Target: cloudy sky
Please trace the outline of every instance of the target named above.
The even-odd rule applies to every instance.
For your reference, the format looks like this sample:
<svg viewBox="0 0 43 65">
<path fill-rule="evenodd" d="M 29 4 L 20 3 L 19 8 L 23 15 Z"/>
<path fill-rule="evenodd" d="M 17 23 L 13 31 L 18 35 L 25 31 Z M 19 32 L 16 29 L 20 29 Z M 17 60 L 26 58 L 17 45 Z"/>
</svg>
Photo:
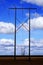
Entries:
<svg viewBox="0 0 43 65">
<path fill-rule="evenodd" d="M 12 51 L 8 53 L 10 54 L 14 54 L 14 42 L 15 30 L 15 10 L 8 9 L 10 8 L 14 8 L 15 6 L 19 8 L 23 7 L 24 8 L 38 8 L 35 10 L 31 10 L 30 13 L 30 39 L 31 51 L 31 55 L 35 55 L 33 54 L 39 55 L 37 54 L 42 55 L 43 55 L 42 50 L 43 50 L 42 46 L 43 48 L 43 0 L 39 1 L 41 0 L 0 0 L 0 43 L 1 41 L 0 46 L 0 56 L 2 54 L 1 51 L 1 49 L 3 51 L 4 50 L 5 52 L 6 48 L 8 49 L 6 53 L 7 55 L 9 50 Z M 17 30 L 16 37 L 16 45 L 20 44 L 18 45 L 22 44 L 20 45 L 29 45 L 29 10 L 17 10 L 16 13 L 16 19 L 17 17 L 16 22 L 16 32 Z M 3 50 L 1 47 L 2 44 L 3 48 Z M 18 31 L 19 26 L 20 28 Z M 13 48 L 13 51 L 10 50 L 12 50 Z M 37 52 L 38 50 L 38 54 Z M 39 52 L 40 50 L 40 54 Z"/>
</svg>

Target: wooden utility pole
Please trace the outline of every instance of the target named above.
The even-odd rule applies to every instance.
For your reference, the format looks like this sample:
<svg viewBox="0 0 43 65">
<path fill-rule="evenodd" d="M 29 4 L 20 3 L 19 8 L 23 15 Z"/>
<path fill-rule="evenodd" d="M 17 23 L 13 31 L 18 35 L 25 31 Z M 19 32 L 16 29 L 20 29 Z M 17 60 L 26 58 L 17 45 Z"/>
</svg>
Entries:
<svg viewBox="0 0 43 65">
<path fill-rule="evenodd" d="M 30 61 L 30 11 L 33 10 L 38 9 L 36 8 L 18 8 L 14 7 L 16 8 L 8 8 L 12 10 L 12 9 L 15 10 L 15 37 L 14 41 L 15 39 L 14 50 L 14 56 L 16 56 L 16 13 L 17 15 L 16 10 L 28 10 L 29 12 L 29 19 L 28 17 L 29 21 L 29 31 L 28 29 L 29 33 L 29 55 L 28 56 Z M 20 29 L 20 28 L 19 27 L 19 29 Z"/>
</svg>

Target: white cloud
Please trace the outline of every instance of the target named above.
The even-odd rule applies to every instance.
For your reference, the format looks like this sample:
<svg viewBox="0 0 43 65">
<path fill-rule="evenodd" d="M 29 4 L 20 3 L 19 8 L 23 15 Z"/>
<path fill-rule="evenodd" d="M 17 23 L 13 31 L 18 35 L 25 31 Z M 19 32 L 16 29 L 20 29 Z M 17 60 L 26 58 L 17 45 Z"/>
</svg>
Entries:
<svg viewBox="0 0 43 65">
<path fill-rule="evenodd" d="M 14 45 L 14 40 L 10 39 L 0 39 L 0 44 L 5 45 Z"/>
<path fill-rule="evenodd" d="M 36 29 L 37 30 L 38 29 L 42 30 L 43 28 L 43 17 L 38 17 L 36 18 L 30 19 L 30 28 L 31 30 L 35 30 Z M 27 31 L 28 29 L 29 31 L 29 19 L 27 22 L 23 24 L 24 26 L 25 27 L 22 26 L 23 29 Z"/>
<path fill-rule="evenodd" d="M 24 42 L 23 46 L 24 45 L 29 46 L 29 39 L 25 39 Z"/>
<path fill-rule="evenodd" d="M 31 29 L 43 29 L 43 17 L 38 17 L 30 20 L 31 22 L 30 23 Z"/>
<path fill-rule="evenodd" d="M 0 33 L 5 33 L 9 34 L 10 33 L 14 33 L 15 28 L 14 25 L 15 24 L 10 23 L 0 22 Z"/>
<path fill-rule="evenodd" d="M 8 49 L 8 52 L 14 52 L 14 40 L 12 39 L 0 39 L 0 51 L 5 51 L 3 50 L 7 51 Z M 10 47 L 10 45 L 11 45 L 11 46 Z"/>
<path fill-rule="evenodd" d="M 29 46 L 29 39 L 28 38 L 24 40 L 24 44 L 22 45 Z M 35 46 L 35 41 L 32 37 L 30 40 L 30 44 L 31 46 Z"/>
<path fill-rule="evenodd" d="M 21 0 L 28 3 L 30 3 L 35 4 L 41 6 L 43 6 L 43 0 Z"/>
<path fill-rule="evenodd" d="M 14 47 L 8 47 L 10 46 L 6 47 L 5 48 L 5 49 L 10 50 L 14 52 Z"/>
<path fill-rule="evenodd" d="M 43 46 L 43 39 L 35 40 L 37 39 L 31 38 L 30 39 L 30 45 L 33 46 L 39 47 Z M 8 49 L 9 48 L 12 48 L 10 47 L 9 46 L 10 45 L 14 45 L 14 40 L 10 39 L 0 39 L 0 46 L 1 44 L 4 45 L 8 45 Z M 29 46 L 29 39 L 28 38 L 23 40 L 25 41 L 21 44 L 17 45 L 18 46 Z M 6 46 L 6 48 L 7 48 L 7 47 Z"/>
<path fill-rule="evenodd" d="M 30 15 L 31 15 L 30 19 L 31 17 L 36 18 L 42 16 L 36 12 L 35 13 L 31 13 Z M 29 14 L 30 13 L 26 13 L 26 16 L 29 16 Z"/>
<path fill-rule="evenodd" d="M 39 47 L 43 46 L 43 39 L 37 40 L 36 40 L 33 38 L 31 38 L 30 41 L 30 46 L 34 46 Z M 24 45 L 29 46 L 29 39 L 25 39 L 24 42 L 23 46 Z"/>
</svg>

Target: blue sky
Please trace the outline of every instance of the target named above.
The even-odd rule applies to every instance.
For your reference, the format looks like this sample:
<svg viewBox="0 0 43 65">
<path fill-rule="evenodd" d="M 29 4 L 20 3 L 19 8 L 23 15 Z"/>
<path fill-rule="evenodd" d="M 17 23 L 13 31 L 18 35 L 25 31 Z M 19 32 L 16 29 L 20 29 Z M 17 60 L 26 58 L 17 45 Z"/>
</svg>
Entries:
<svg viewBox="0 0 43 65">
<path fill-rule="evenodd" d="M 32 10 L 30 11 L 30 15 L 31 17 L 30 16 L 31 24 L 30 25 L 31 27 L 30 27 L 31 29 L 30 29 L 31 35 L 30 35 L 31 37 L 30 38 L 32 38 L 32 40 L 35 39 L 36 42 L 38 42 L 38 40 L 43 40 L 43 0 L 40 1 L 40 0 L 0 0 L 0 40 L 2 44 L 2 41 L 4 41 L 6 43 L 6 42 L 9 42 L 9 40 L 10 40 L 10 43 L 12 43 L 14 39 L 14 36 L 15 34 L 14 34 L 14 30 L 15 30 L 15 10 L 9 10 L 9 8 L 14 8 L 16 6 L 17 8 L 20 8 L 23 7 L 23 8 L 37 8 L 37 10 Z M 18 28 L 20 25 L 22 25 L 22 23 L 23 23 L 23 25 L 20 30 L 17 31 L 17 36 L 16 37 L 17 37 L 16 40 L 17 43 L 16 44 L 26 44 L 27 46 L 28 42 L 25 40 L 28 39 L 29 35 L 28 35 L 30 33 L 28 32 L 29 31 L 29 27 L 28 24 L 29 24 L 29 19 L 28 19 L 29 18 L 29 11 L 28 10 L 23 10 L 23 14 L 22 14 L 22 10 L 18 10 L 16 11 L 17 14 L 16 17 L 20 20 L 20 23 L 16 20 L 16 27 Z M 42 43 L 42 41 L 41 42 L 39 41 L 40 45 Z M 36 46 L 39 46 L 37 45 L 38 43 L 36 44 Z M 25 22 L 26 19 L 28 20 Z M 28 29 L 26 30 L 26 28 Z M 27 27 L 25 28 L 25 27 Z M 10 40 L 10 39 L 12 39 Z M 27 44 L 26 43 L 27 42 Z M 24 23 L 23 22 L 24 22 Z M 3 40 L 4 39 L 4 40 Z M 9 39 L 9 40 L 8 39 Z M 11 40 L 12 40 L 12 41 Z M 28 41 L 29 41 L 29 40 Z M 26 42 L 25 42 L 26 41 Z M 34 42 L 34 41 L 33 41 Z"/>
</svg>

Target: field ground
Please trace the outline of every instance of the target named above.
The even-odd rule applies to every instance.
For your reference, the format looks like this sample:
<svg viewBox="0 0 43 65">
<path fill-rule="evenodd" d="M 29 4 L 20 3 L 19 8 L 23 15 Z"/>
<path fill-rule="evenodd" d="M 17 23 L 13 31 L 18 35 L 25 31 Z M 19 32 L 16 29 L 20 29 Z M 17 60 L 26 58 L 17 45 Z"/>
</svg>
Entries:
<svg viewBox="0 0 43 65">
<path fill-rule="evenodd" d="M 0 65 L 2 64 L 6 65 L 10 64 L 8 65 L 15 65 L 13 64 L 19 65 L 17 64 L 24 65 L 22 64 L 27 65 L 43 65 L 43 57 L 31 57 L 30 62 L 28 57 L 16 57 L 16 59 L 15 61 L 13 57 L 0 57 L 0 62 L 1 60 Z"/>
</svg>

